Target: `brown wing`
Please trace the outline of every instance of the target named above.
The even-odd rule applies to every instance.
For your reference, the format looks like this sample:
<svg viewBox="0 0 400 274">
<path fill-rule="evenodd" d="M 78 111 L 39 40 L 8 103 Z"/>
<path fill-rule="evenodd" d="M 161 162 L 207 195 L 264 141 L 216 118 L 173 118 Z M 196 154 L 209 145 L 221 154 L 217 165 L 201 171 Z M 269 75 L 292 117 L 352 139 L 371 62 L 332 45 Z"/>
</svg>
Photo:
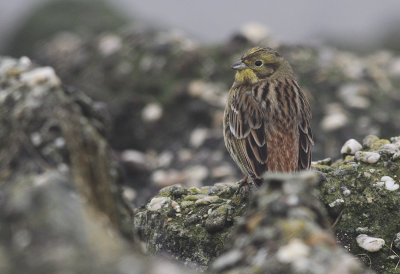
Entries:
<svg viewBox="0 0 400 274">
<path fill-rule="evenodd" d="M 300 89 L 296 83 L 298 89 L 300 102 L 302 106 L 300 113 L 300 119 L 298 129 L 299 127 L 299 147 L 298 168 L 299 170 L 310 169 L 311 165 L 311 152 L 313 144 L 313 136 L 310 125 L 311 112 L 308 100 L 304 94 Z"/>
<path fill-rule="evenodd" d="M 232 144 L 236 152 L 238 159 L 245 168 L 249 174 L 256 177 L 260 177 L 267 169 L 267 158 L 268 156 L 266 140 L 264 115 L 251 93 L 251 90 L 244 92 L 237 91 L 231 98 L 230 107 L 228 110 L 228 117 L 229 127 L 234 139 Z"/>
</svg>

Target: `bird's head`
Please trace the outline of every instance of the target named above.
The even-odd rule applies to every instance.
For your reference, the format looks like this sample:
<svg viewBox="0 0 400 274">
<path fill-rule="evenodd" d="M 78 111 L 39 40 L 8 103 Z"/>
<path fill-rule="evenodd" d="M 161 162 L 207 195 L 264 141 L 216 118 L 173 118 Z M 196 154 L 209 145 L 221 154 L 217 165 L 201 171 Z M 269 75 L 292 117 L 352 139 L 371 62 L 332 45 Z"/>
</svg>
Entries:
<svg viewBox="0 0 400 274">
<path fill-rule="evenodd" d="M 232 68 L 237 71 L 235 77 L 235 84 L 250 83 L 255 83 L 263 80 L 274 79 L 278 79 L 282 78 L 293 77 L 293 73 L 291 67 L 287 61 L 277 52 L 270 48 L 256 47 L 249 50 L 244 54 L 240 60 L 232 65 Z"/>
</svg>

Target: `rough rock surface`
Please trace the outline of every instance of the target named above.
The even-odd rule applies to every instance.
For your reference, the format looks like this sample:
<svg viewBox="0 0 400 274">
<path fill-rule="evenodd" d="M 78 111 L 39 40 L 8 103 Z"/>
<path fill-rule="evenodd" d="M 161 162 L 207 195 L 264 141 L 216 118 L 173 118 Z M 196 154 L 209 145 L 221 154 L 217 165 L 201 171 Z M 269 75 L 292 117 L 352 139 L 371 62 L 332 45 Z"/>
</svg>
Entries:
<svg viewBox="0 0 400 274">
<path fill-rule="evenodd" d="M 313 166 L 325 175 L 325 180 L 320 187 L 320 198 L 325 205 L 332 219 L 337 238 L 346 249 L 358 257 L 373 269 L 380 273 L 399 273 L 400 249 L 393 244 L 399 231 L 400 209 L 400 152 L 400 137 L 394 137 L 389 140 L 370 135 L 362 140 L 363 150 L 356 152 L 362 155 L 375 154 L 379 156 L 379 161 L 369 161 L 362 157 L 351 155 L 345 155 L 344 159 L 337 161 L 330 165 L 317 164 Z M 370 246 L 365 250 L 365 245 L 361 245 L 354 239 L 363 234 L 371 238 L 379 238 L 374 242 L 375 246 Z M 369 248 L 376 252 L 367 252 Z M 383 239 L 385 245 L 381 244 Z"/>
<path fill-rule="evenodd" d="M 288 175 L 276 175 L 268 177 L 266 185 L 249 198 L 249 193 L 242 190 L 241 195 L 234 195 L 238 185 L 205 187 L 198 189 L 189 189 L 179 186 L 166 187 L 144 207 L 138 209 L 134 217 L 135 230 L 144 241 L 150 253 L 160 253 L 165 252 L 187 264 L 204 270 L 212 260 L 211 270 L 216 272 L 237 273 L 362 273 L 367 272 L 360 263 L 343 249 L 336 245 L 336 241 L 329 229 L 329 224 L 324 207 L 318 200 L 316 187 L 317 175 L 311 172 L 296 176 Z M 219 254 L 225 249 L 225 254 Z M 344 262 L 338 265 L 338 261 Z"/>
<path fill-rule="evenodd" d="M 237 184 L 215 184 L 217 185 L 198 188 L 186 188 L 179 185 L 174 185 L 161 189 L 158 195 L 151 199 L 147 205 L 137 209 L 134 218 L 134 229 L 138 236 L 144 241 L 149 252 L 153 254 L 166 253 L 190 266 L 203 270 L 207 268 L 211 260 L 221 253 L 227 240 L 234 223 L 234 218 L 243 214 L 247 206 L 248 193 L 244 192 L 237 196 L 233 195 L 237 189 Z"/>
<path fill-rule="evenodd" d="M 110 149 L 103 136 L 104 125 L 92 101 L 80 92 L 72 92 L 65 89 L 51 67 L 35 67 L 26 56 L 18 60 L 0 57 L 0 273 L 118 273 L 122 274 L 137 273 L 160 273 L 161 269 L 166 273 L 188 273 L 176 266 L 161 259 L 152 261 L 129 247 L 129 241 L 120 235 L 122 231 L 128 237 L 131 229 L 126 225 L 130 219 L 119 194 L 118 173 Z"/>
</svg>

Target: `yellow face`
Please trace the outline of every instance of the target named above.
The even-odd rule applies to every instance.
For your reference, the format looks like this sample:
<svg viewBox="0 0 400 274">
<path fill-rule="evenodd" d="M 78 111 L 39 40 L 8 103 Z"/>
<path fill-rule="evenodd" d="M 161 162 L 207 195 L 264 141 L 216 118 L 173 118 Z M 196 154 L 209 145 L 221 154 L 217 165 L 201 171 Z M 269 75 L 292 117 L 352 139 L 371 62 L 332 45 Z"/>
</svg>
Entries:
<svg viewBox="0 0 400 274">
<path fill-rule="evenodd" d="M 251 83 L 255 83 L 261 80 L 269 79 L 283 74 L 287 70 L 288 73 L 292 73 L 290 67 L 286 61 L 275 51 L 273 49 L 267 48 L 255 47 L 246 52 L 242 57 L 241 60 L 232 65 L 233 69 L 237 70 L 235 78 L 235 81 L 241 83 L 246 82 Z"/>
</svg>

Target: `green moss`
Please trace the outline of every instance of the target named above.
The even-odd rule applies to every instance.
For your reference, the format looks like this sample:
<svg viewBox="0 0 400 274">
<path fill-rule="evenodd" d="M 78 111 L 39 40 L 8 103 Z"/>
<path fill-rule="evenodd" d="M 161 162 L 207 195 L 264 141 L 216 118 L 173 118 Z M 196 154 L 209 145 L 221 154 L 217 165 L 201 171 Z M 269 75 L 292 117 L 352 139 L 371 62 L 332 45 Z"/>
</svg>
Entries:
<svg viewBox="0 0 400 274">
<path fill-rule="evenodd" d="M 188 195 L 184 197 L 184 200 L 187 201 L 196 201 L 200 199 L 201 198 L 200 196 L 192 195 Z"/>
</svg>

